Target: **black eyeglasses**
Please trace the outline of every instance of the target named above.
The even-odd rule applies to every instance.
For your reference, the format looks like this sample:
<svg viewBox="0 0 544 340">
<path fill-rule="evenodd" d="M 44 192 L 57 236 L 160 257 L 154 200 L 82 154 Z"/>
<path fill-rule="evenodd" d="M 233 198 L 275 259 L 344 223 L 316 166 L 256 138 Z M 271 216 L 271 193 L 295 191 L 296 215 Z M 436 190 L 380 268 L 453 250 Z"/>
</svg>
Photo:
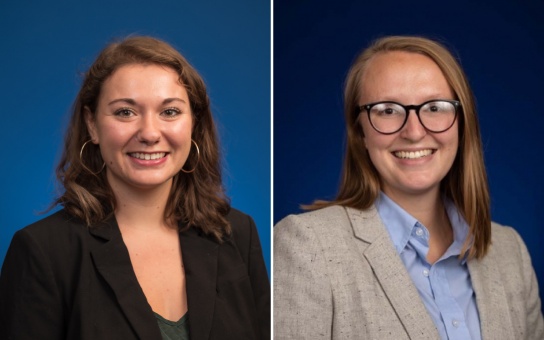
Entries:
<svg viewBox="0 0 544 340">
<path fill-rule="evenodd" d="M 359 115 L 363 110 L 367 111 L 370 123 L 375 130 L 383 134 L 392 134 L 401 130 L 407 122 L 410 110 L 414 110 L 421 124 L 429 131 L 435 133 L 440 133 L 445 131 L 452 127 L 456 119 L 458 110 L 461 106 L 460 102 L 455 100 L 438 100 L 431 100 L 418 105 L 404 105 L 391 101 L 386 101 L 366 104 L 358 107 Z"/>
</svg>

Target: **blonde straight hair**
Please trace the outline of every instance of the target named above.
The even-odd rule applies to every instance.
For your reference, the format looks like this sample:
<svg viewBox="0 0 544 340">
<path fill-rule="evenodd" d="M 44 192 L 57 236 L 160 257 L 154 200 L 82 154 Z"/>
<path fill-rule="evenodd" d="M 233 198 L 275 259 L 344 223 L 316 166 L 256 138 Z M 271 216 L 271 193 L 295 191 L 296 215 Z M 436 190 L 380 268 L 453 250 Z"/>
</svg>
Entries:
<svg viewBox="0 0 544 340">
<path fill-rule="evenodd" d="M 344 109 L 347 131 L 347 145 L 340 187 L 336 197 L 332 202 L 319 200 L 303 208 L 310 209 L 317 209 L 333 205 L 339 205 L 361 209 L 368 209 L 377 199 L 382 186 L 380 177 L 364 147 L 362 126 L 357 122 L 359 100 L 362 75 L 369 62 L 375 55 L 395 51 L 401 51 L 421 54 L 430 58 L 439 66 L 461 105 L 462 109 L 459 115 L 459 149 L 451 169 L 441 183 L 441 192 L 452 200 L 469 225 L 469 234 L 465 242 L 461 256 L 467 254 L 469 258 L 483 258 L 487 252 L 491 241 L 490 201 L 487 177 L 484 164 L 481 139 L 474 97 L 462 68 L 451 53 L 441 44 L 428 38 L 405 36 L 390 36 L 376 40 L 358 56 L 349 71 L 346 79 L 344 97 Z"/>
</svg>

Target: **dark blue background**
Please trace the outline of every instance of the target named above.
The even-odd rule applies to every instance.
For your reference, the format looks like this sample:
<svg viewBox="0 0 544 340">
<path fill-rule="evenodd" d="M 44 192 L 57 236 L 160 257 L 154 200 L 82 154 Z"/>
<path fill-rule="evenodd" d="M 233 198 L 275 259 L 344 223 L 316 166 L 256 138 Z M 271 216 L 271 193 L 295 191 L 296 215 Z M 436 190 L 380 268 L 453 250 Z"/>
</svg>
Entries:
<svg viewBox="0 0 544 340">
<path fill-rule="evenodd" d="M 544 134 L 544 1 L 474 1 L 460 0 L 452 2 L 420 1 L 338 1 L 327 2 L 275 0 L 274 6 L 274 223 L 289 214 L 300 212 L 299 205 L 312 202 L 315 198 L 334 199 L 339 181 L 345 142 L 342 96 L 344 78 L 355 56 L 374 39 L 386 35 L 423 35 L 443 41 L 458 55 L 476 96 L 492 199 L 492 216 L 495 221 L 512 226 L 521 234 L 529 249 L 540 285 L 541 297 L 544 287 L 544 169 L 542 141 Z"/>
<path fill-rule="evenodd" d="M 233 206 L 253 216 L 258 226 L 267 264 L 270 268 L 270 82 L 270 0 L 238 0 L 230 1 L 212 0 L 190 1 L 167 0 L 141 1 L 102 0 L 94 1 L 0 1 L 0 116 L 1 122 L 0 147 L 2 154 L 0 207 L 0 263 L 2 263 L 13 233 L 26 225 L 43 217 L 37 213 L 47 208 L 55 194 L 54 169 L 60 156 L 61 146 L 70 108 L 80 86 L 80 74 L 88 68 L 101 49 L 114 38 L 134 34 L 152 35 L 170 42 L 186 57 L 200 73 L 207 84 L 212 104 L 212 110 L 219 128 L 224 159 L 224 180 Z"/>
</svg>

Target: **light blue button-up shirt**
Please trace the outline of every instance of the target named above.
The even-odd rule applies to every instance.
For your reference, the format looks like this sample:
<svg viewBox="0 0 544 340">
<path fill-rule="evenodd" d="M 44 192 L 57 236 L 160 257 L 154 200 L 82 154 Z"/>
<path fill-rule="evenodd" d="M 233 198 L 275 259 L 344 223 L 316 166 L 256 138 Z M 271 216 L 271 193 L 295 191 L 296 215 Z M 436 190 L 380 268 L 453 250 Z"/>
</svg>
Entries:
<svg viewBox="0 0 544 340">
<path fill-rule="evenodd" d="M 432 265 L 427 262 L 426 257 L 429 250 L 429 233 L 426 227 L 409 214 L 382 192 L 375 204 L 379 214 L 386 227 L 395 247 L 416 287 L 422 300 L 439 332 L 441 339 L 460 340 L 473 339 L 481 339 L 479 316 L 469 272 L 465 259 L 458 259 L 469 230 L 467 223 L 462 217 L 453 203 L 449 199 L 444 199 L 446 210 L 453 229 L 454 241 L 440 259 Z"/>
</svg>

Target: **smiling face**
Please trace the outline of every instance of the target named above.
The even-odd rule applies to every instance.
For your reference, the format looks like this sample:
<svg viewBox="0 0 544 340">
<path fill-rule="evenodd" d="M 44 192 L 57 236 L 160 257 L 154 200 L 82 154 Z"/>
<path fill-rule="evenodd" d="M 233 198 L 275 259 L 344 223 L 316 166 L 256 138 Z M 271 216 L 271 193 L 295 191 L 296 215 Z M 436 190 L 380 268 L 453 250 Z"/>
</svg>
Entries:
<svg viewBox="0 0 544 340">
<path fill-rule="evenodd" d="M 178 173 L 188 157 L 191 147 L 191 138 L 193 119 L 187 91 L 180 83 L 178 74 L 172 69 L 157 65 L 129 64 L 119 68 L 103 83 L 94 117 L 90 112 L 86 112 L 86 121 L 93 143 L 99 144 L 102 157 L 106 164 L 108 182 L 114 191 L 134 188 L 145 189 L 163 186 L 169 190 L 174 176 Z"/>
<path fill-rule="evenodd" d="M 426 130 L 419 121 L 413 109 L 404 127 L 399 131 L 390 135 L 381 134 L 372 127 L 365 110 L 360 114 L 359 121 L 363 128 L 365 144 L 369 155 L 380 176 L 383 185 L 382 190 L 392 199 L 429 193 L 435 194 L 439 192 L 440 183 L 452 166 L 458 149 L 458 122 L 445 132 L 433 133 Z M 392 101 L 407 105 L 417 105 L 433 99 L 455 99 L 453 92 L 439 67 L 429 58 L 420 54 L 398 51 L 379 53 L 371 59 L 362 75 L 360 93 L 359 105 L 383 101 Z"/>
</svg>

